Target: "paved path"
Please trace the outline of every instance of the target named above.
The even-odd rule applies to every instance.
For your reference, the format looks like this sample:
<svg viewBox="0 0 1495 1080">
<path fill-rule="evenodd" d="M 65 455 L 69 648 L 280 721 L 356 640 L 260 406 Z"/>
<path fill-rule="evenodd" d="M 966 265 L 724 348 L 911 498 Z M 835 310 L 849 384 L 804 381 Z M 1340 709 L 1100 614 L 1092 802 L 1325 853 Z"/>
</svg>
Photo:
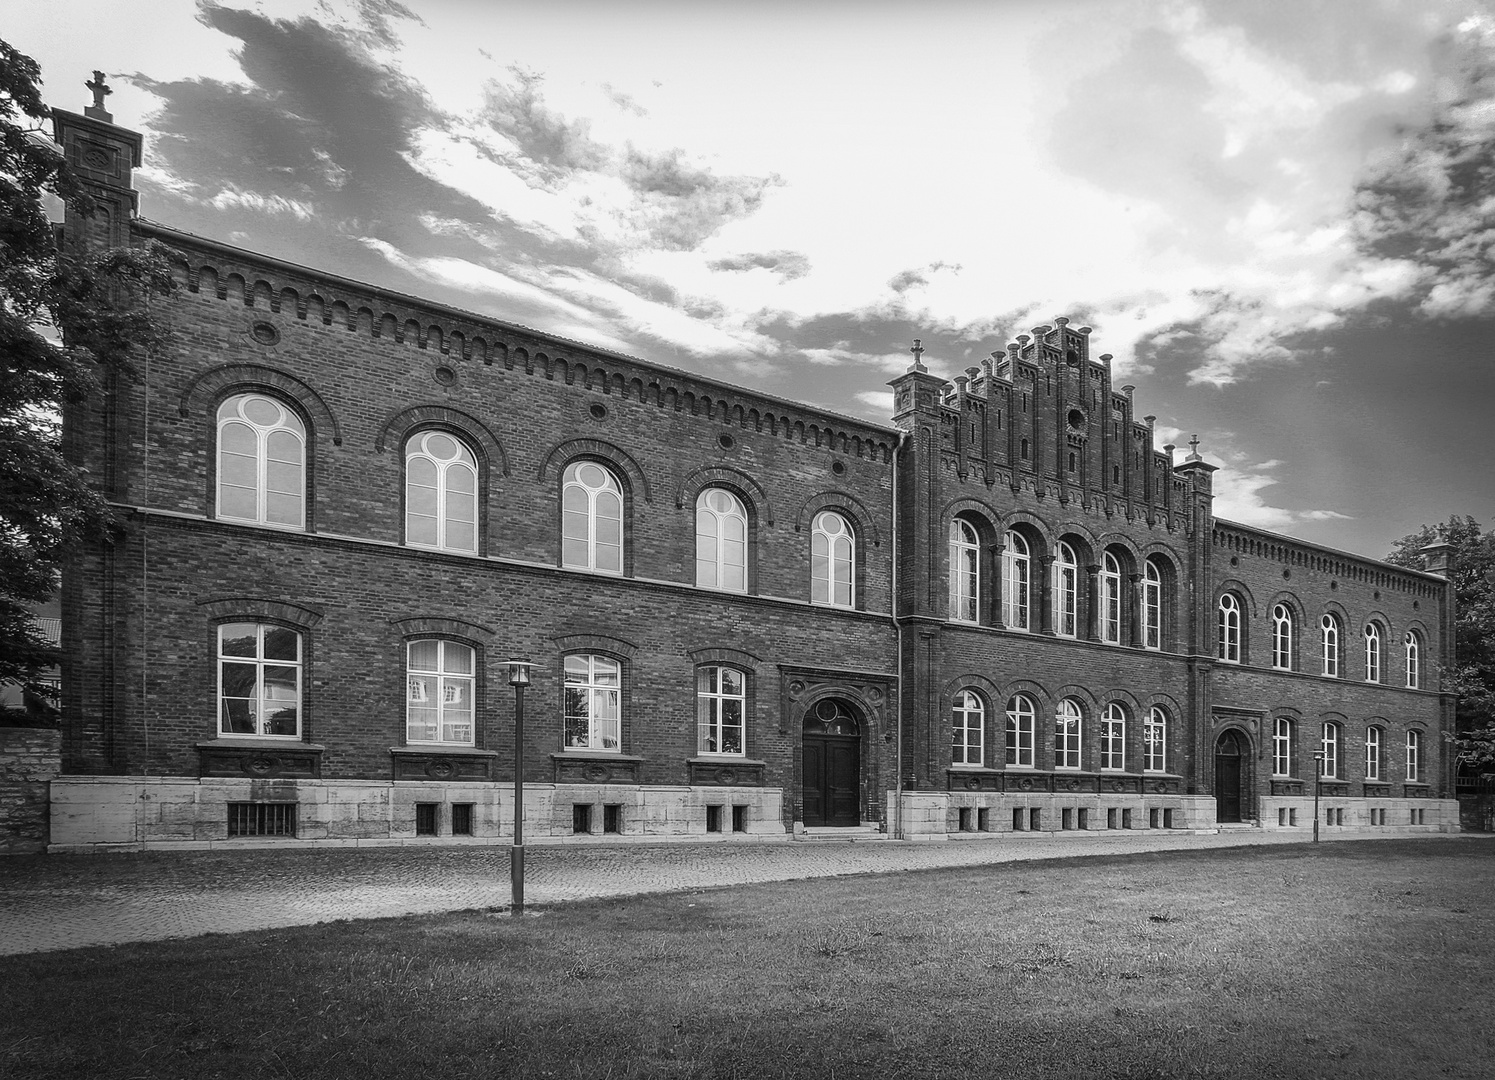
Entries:
<svg viewBox="0 0 1495 1080">
<path fill-rule="evenodd" d="M 0 858 L 0 955 L 273 928 L 328 921 L 507 907 L 510 900 L 508 847 L 402 847 L 323 850 L 290 849 Z M 1300 834 L 1249 829 L 1210 835 L 1144 832 L 1087 837 L 1023 836 L 981 841 L 913 844 L 893 842 L 546 846 L 528 848 L 526 898 L 532 904 L 829 876 L 985 865 L 1018 860 L 1303 842 Z M 1467 837 L 1426 837 L 1428 843 L 1473 842 Z"/>
</svg>

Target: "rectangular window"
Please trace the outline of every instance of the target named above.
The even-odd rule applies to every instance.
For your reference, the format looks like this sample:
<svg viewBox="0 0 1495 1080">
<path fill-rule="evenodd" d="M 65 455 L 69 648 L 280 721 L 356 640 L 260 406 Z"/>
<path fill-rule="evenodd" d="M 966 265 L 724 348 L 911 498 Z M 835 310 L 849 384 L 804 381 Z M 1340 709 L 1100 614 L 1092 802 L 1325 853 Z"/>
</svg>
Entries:
<svg viewBox="0 0 1495 1080">
<path fill-rule="evenodd" d="M 621 667 L 618 662 L 599 655 L 573 654 L 565 657 L 564 720 L 564 745 L 566 749 L 620 752 L 620 715 Z"/>
<path fill-rule="evenodd" d="M 1420 732 L 1415 730 L 1408 730 L 1406 744 L 1406 781 L 1411 782 L 1420 782 Z"/>
<path fill-rule="evenodd" d="M 1292 770 L 1291 721 L 1284 718 L 1280 718 L 1275 721 L 1273 741 L 1273 774 L 1277 776 L 1290 776 Z"/>
<path fill-rule="evenodd" d="M 438 812 L 439 804 L 433 803 L 416 803 L 415 808 L 415 832 L 417 836 L 436 836 L 438 832 Z"/>
<path fill-rule="evenodd" d="M 227 804 L 229 837 L 279 836 L 292 837 L 296 836 L 297 803 L 263 803 L 241 802 Z"/>
<path fill-rule="evenodd" d="M 473 836 L 473 814 L 474 804 L 468 803 L 453 803 L 451 807 L 451 830 L 453 836 Z"/>
<path fill-rule="evenodd" d="M 733 805 L 732 810 L 732 832 L 737 833 L 746 833 L 748 829 L 748 813 L 749 807 L 745 805 Z"/>
<path fill-rule="evenodd" d="M 1381 777 L 1381 733 L 1378 727 L 1369 727 L 1366 733 L 1365 756 L 1365 780 L 1370 781 L 1378 781 Z"/>
<path fill-rule="evenodd" d="M 1326 779 L 1338 779 L 1339 750 L 1339 729 L 1337 725 L 1330 723 L 1324 723 L 1322 730 L 1322 770 L 1321 775 Z"/>
<path fill-rule="evenodd" d="M 697 668 L 698 741 L 698 752 L 704 754 L 742 756 L 745 752 L 745 675 L 736 668 L 710 666 Z"/>
<path fill-rule="evenodd" d="M 302 661 L 301 636 L 297 631 L 273 625 L 250 623 L 229 623 L 218 626 L 219 716 L 219 735 L 300 738 Z"/>
<path fill-rule="evenodd" d="M 574 834 L 589 834 L 592 830 L 592 804 L 573 804 L 573 819 L 572 830 Z"/>
<path fill-rule="evenodd" d="M 475 655 L 473 648 L 450 641 L 429 639 L 409 642 L 407 648 L 407 742 L 471 746 L 474 742 L 474 689 Z"/>
<path fill-rule="evenodd" d="M 1170 809 L 1164 809 L 1163 814 L 1163 828 L 1170 829 L 1174 828 L 1174 810 Z"/>
<path fill-rule="evenodd" d="M 603 804 L 603 833 L 608 834 L 620 834 L 622 830 L 622 804 Z"/>
<path fill-rule="evenodd" d="M 707 805 L 705 809 L 705 825 L 707 833 L 722 833 L 722 805 Z"/>
</svg>

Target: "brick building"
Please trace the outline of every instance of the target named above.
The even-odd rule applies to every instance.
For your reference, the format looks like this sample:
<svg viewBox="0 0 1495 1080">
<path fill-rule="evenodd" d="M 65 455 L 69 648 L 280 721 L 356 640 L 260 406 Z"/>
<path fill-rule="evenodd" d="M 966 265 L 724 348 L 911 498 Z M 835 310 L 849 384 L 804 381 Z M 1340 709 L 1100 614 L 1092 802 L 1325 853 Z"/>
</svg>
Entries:
<svg viewBox="0 0 1495 1080">
<path fill-rule="evenodd" d="M 178 292 L 162 305 L 171 343 L 141 375 L 66 416 L 68 448 L 98 479 L 126 526 L 118 544 L 78 551 L 64 579 L 64 775 L 52 784 L 53 849 L 230 842 L 502 841 L 512 834 L 515 712 L 507 658 L 533 662 L 525 703 L 526 830 L 533 839 L 780 839 L 807 828 L 995 839 L 1014 830 L 1312 826 L 1316 750 L 1325 754 L 1324 819 L 1332 828 L 1454 829 L 1441 737 L 1453 718 L 1438 672 L 1453 644 L 1445 550 L 1430 550 L 1430 573 L 1409 571 L 1212 518 L 1210 465 L 1154 449 L 1150 418 L 1133 415 L 1133 387 L 1113 388 L 1108 356 L 1091 357 L 1089 331 L 1057 318 L 948 384 L 915 362 L 894 384 L 894 423 L 875 425 L 189 235 L 138 217 L 131 178 L 142 144 L 99 107 L 54 114 L 57 139 L 99 204 L 93 218 L 64 222 L 68 243 L 123 244 L 155 237 L 180 252 Z"/>
</svg>

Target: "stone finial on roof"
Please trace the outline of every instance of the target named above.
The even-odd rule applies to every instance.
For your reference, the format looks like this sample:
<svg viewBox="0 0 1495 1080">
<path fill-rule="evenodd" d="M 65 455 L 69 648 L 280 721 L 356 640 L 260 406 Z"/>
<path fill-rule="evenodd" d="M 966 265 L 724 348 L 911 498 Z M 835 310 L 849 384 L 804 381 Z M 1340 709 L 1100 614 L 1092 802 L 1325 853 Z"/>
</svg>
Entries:
<svg viewBox="0 0 1495 1080">
<path fill-rule="evenodd" d="M 911 371 L 922 372 L 927 371 L 927 368 L 923 365 L 921 357 L 924 350 L 921 343 L 921 339 L 914 339 L 914 343 L 910 350 L 914 357 L 914 361 Z"/>
<path fill-rule="evenodd" d="M 104 105 L 104 98 L 113 92 L 106 82 L 104 72 L 100 70 L 93 70 L 93 79 L 85 83 L 86 87 L 92 91 L 94 99 L 92 105 L 86 106 L 84 111 L 86 116 L 109 123 L 113 120 L 112 114 L 107 111 Z"/>
<path fill-rule="evenodd" d="M 1196 433 L 1191 438 L 1189 442 L 1191 450 L 1190 454 L 1185 460 L 1190 462 L 1202 460 L 1198 452 L 1198 448 L 1200 441 Z"/>
</svg>

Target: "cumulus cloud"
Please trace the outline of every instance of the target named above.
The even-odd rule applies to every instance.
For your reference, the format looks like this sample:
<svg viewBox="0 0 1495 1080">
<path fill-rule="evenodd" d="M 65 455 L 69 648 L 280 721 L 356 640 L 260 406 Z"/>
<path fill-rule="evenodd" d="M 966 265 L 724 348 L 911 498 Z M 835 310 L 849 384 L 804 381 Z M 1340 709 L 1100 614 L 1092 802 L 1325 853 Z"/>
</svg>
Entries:
<svg viewBox="0 0 1495 1080">
<path fill-rule="evenodd" d="M 1213 509 L 1216 516 L 1240 523 L 1270 530 L 1289 531 L 1297 524 L 1338 520 L 1350 520 L 1350 516 L 1328 508 L 1296 510 L 1273 505 L 1266 490 L 1279 483 L 1277 474 L 1286 464 L 1280 460 L 1253 461 L 1247 453 L 1238 449 L 1236 436 L 1229 433 L 1211 432 L 1206 440 L 1209 449 L 1201 455 L 1207 462 L 1217 466 L 1213 479 L 1214 500 Z"/>
<path fill-rule="evenodd" d="M 803 277 L 809 273 L 811 268 L 809 259 L 801 253 L 787 250 L 776 250 L 768 252 L 749 253 L 719 258 L 708 262 L 706 266 L 715 271 L 741 272 L 756 269 L 770 270 L 784 280 L 791 280 Z"/>
</svg>

